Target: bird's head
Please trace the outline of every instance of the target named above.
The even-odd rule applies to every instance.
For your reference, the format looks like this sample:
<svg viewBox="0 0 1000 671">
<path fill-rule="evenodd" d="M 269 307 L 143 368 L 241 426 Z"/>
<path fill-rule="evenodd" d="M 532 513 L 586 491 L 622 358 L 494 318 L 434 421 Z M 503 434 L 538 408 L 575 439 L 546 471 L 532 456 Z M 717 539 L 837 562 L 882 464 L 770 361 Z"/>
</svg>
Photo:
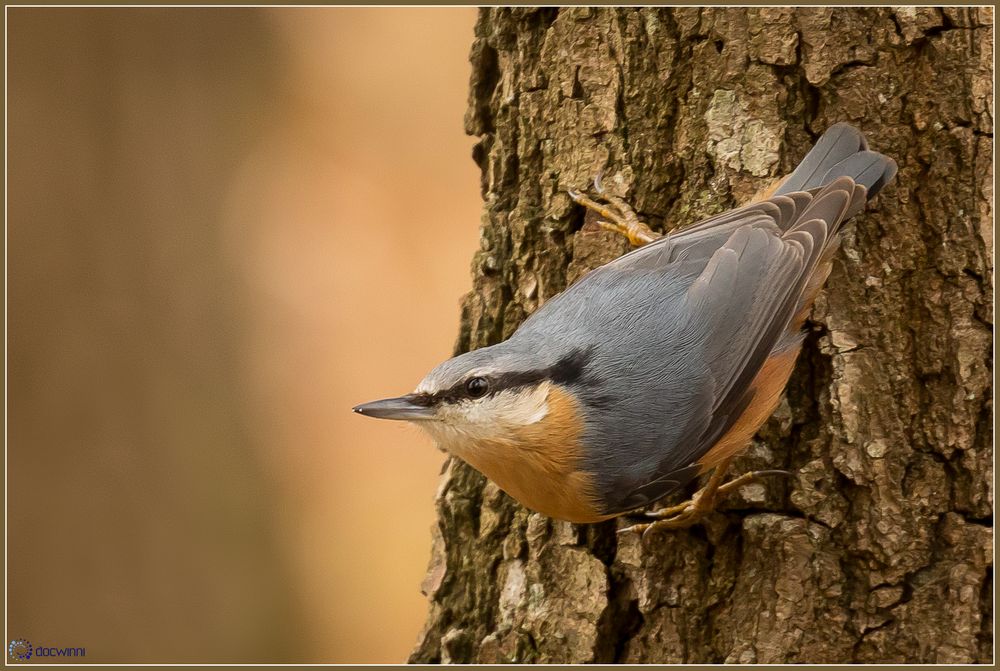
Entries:
<svg viewBox="0 0 1000 671">
<path fill-rule="evenodd" d="M 508 341 L 447 360 L 430 372 L 411 394 L 355 406 L 354 412 L 375 418 L 411 421 L 428 431 L 442 448 L 472 465 L 525 505 L 557 518 L 584 521 L 597 520 L 589 476 L 582 471 L 584 417 L 573 387 L 583 381 L 587 355 L 576 350 L 548 364 L 538 353 Z"/>
<path fill-rule="evenodd" d="M 493 346 L 460 355 L 444 362 L 432 370 L 410 394 L 363 404 L 353 408 L 356 413 L 376 418 L 403 420 L 415 422 L 432 434 L 446 449 L 461 451 L 461 446 L 454 443 L 512 439 L 512 433 L 545 421 L 550 411 L 550 395 L 554 381 L 552 367 L 541 365 L 536 357 L 522 356 L 502 346 Z"/>
</svg>

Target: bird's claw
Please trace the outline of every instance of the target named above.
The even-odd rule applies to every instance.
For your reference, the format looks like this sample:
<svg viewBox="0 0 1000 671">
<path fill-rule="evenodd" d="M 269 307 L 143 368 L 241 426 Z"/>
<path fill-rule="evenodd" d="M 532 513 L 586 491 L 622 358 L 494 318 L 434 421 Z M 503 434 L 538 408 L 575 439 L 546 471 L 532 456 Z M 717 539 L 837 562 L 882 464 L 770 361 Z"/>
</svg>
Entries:
<svg viewBox="0 0 1000 671">
<path fill-rule="evenodd" d="M 661 529 L 670 530 L 686 529 L 698 523 L 712 508 L 702 508 L 693 503 L 689 503 L 687 508 L 682 512 L 672 517 L 664 519 L 655 519 L 654 521 L 634 524 L 617 531 L 620 536 L 631 533 L 639 533 L 641 540 L 645 540 L 652 531 Z"/>
<path fill-rule="evenodd" d="M 713 511 L 718 500 L 734 490 L 762 477 L 775 475 L 792 476 L 792 472 L 775 469 L 748 472 L 724 484 L 719 484 L 722 476 L 714 474 L 708 485 L 698 492 L 689 500 L 681 504 L 643 513 L 647 517 L 654 521 L 635 524 L 618 530 L 617 534 L 639 533 L 644 540 L 653 529 L 668 529 L 672 530 L 688 528 L 699 522 L 708 514 Z"/>
<path fill-rule="evenodd" d="M 626 237 L 631 245 L 639 248 L 652 240 L 642 231 L 636 231 L 625 225 L 619 223 L 600 220 L 595 223 L 602 228 Z"/>
<path fill-rule="evenodd" d="M 602 228 L 625 236 L 633 246 L 641 246 L 653 241 L 660 236 L 649 229 L 647 225 L 640 221 L 633 209 L 621 198 L 611 195 L 605 195 L 601 181 L 604 171 L 600 171 L 594 181 L 594 194 L 597 199 L 591 197 L 575 189 L 570 189 L 566 192 L 574 202 L 594 212 L 602 219 L 597 222 Z"/>
<path fill-rule="evenodd" d="M 604 189 L 602 185 L 602 180 L 604 172 L 603 168 L 598 172 L 594 178 L 593 183 L 594 193 L 603 196 L 604 194 Z"/>
</svg>

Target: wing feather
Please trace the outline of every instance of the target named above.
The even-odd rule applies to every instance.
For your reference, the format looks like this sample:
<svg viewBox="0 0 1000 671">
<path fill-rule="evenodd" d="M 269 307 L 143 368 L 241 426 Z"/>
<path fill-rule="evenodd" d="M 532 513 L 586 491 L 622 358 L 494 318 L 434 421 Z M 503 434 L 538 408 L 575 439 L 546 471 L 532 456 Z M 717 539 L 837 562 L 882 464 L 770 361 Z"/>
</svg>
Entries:
<svg viewBox="0 0 1000 671">
<path fill-rule="evenodd" d="M 856 204 L 859 192 L 851 177 L 841 177 L 814 191 L 788 193 L 713 219 L 714 225 L 697 224 L 610 263 L 619 273 L 652 268 L 654 260 L 666 269 L 680 263 L 701 268 L 689 283 L 679 317 L 683 322 L 674 340 L 679 343 L 695 343 L 707 370 L 701 379 L 702 391 L 687 409 L 689 423 L 677 437 L 658 451 L 661 459 L 651 476 L 641 481 L 635 491 L 622 499 L 619 510 L 633 509 L 640 499 L 655 500 L 692 477 L 694 465 L 736 422 L 753 397 L 753 382 L 769 357 L 788 342 L 798 342 L 799 335 L 789 333 L 813 274 L 837 239 L 837 230 Z"/>
</svg>

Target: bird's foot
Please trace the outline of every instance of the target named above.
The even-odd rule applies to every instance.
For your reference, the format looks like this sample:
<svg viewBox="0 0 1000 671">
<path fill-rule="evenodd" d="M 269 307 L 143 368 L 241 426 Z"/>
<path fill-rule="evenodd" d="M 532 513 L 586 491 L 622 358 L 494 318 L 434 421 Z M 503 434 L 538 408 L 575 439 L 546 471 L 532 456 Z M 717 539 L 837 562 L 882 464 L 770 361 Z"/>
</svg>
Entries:
<svg viewBox="0 0 1000 671">
<path fill-rule="evenodd" d="M 762 477 L 776 475 L 790 476 L 789 471 L 777 470 L 765 470 L 746 473 L 721 485 L 721 472 L 719 478 L 713 477 L 705 487 L 700 490 L 689 500 L 680 504 L 644 513 L 655 521 L 636 524 L 618 530 L 618 534 L 633 533 L 640 533 L 644 539 L 648 533 L 655 529 L 675 530 L 688 528 L 696 524 L 715 509 L 716 505 L 721 498 L 741 487 Z"/>
<path fill-rule="evenodd" d="M 632 207 L 621 198 L 605 193 L 598 177 L 594 181 L 594 190 L 593 197 L 576 190 L 568 190 L 568 194 L 573 201 L 595 212 L 601 219 L 596 222 L 601 227 L 625 236 L 633 246 L 640 247 L 659 238 L 659 234 L 653 232 L 645 223 L 641 222 Z"/>
</svg>

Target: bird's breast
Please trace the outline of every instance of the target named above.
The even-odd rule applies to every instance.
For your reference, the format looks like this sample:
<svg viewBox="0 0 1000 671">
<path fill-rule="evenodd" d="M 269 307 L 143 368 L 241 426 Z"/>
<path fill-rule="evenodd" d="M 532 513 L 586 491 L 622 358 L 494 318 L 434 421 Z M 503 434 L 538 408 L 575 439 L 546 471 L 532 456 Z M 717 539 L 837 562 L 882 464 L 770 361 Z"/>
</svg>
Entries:
<svg viewBox="0 0 1000 671">
<path fill-rule="evenodd" d="M 558 385 L 552 383 L 547 398 L 548 411 L 538 422 L 511 428 L 506 434 L 456 442 L 444 447 L 464 460 L 496 483 L 499 487 L 528 508 L 554 518 L 579 523 L 599 522 L 611 516 L 601 514 L 593 475 L 582 470 L 583 458 L 583 422 L 578 403 L 570 392 Z"/>
</svg>

